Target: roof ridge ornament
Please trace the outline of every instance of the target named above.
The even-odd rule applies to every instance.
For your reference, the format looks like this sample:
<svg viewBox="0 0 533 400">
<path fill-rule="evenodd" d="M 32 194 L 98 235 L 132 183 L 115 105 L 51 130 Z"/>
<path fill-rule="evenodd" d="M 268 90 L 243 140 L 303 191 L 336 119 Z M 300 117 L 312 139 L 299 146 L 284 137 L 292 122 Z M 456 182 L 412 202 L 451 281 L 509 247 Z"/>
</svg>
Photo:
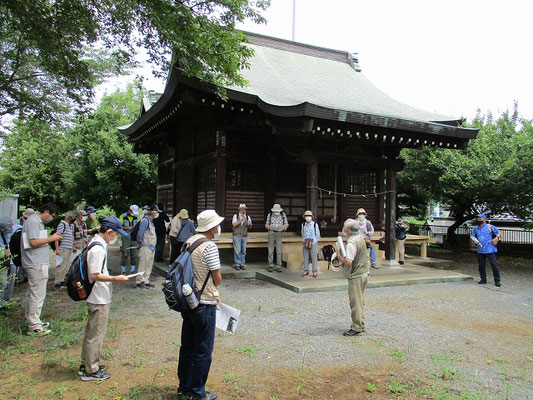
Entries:
<svg viewBox="0 0 533 400">
<path fill-rule="evenodd" d="M 358 52 L 354 52 L 349 54 L 349 62 L 353 69 L 358 72 L 361 72 L 362 70 L 359 64 Z"/>
</svg>

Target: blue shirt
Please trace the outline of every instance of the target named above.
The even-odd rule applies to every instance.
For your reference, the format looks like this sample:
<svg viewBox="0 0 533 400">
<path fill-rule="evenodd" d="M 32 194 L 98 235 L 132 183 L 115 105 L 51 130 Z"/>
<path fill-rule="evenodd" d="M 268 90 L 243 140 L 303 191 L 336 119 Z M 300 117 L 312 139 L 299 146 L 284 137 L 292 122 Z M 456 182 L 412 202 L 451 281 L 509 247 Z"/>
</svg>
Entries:
<svg viewBox="0 0 533 400">
<path fill-rule="evenodd" d="M 148 245 L 143 243 L 143 239 L 145 232 L 149 227 L 149 224 L 153 224 L 152 220 L 148 217 L 146 217 L 141 220 L 139 228 L 137 235 L 137 242 L 140 243 L 140 247 L 146 247 L 150 249 L 151 251 L 155 251 L 155 246 Z"/>
<path fill-rule="evenodd" d="M 480 242 L 482 246 L 478 246 L 477 252 L 481 254 L 490 254 L 495 253 L 498 251 L 496 246 L 492 242 L 493 237 L 489 228 L 489 224 L 486 223 L 481 226 L 477 226 L 473 228 L 472 235 L 474 237 Z M 492 234 L 496 235 L 500 232 L 495 226 L 491 225 Z"/>
<path fill-rule="evenodd" d="M 305 221 L 302 225 L 302 233 L 301 231 L 302 238 L 304 243 L 306 239 L 313 239 L 313 243 L 318 243 L 321 237 L 320 234 L 320 230 L 318 225 L 315 221 L 311 221 L 308 225 Z"/>
<path fill-rule="evenodd" d="M 185 242 L 191 235 L 195 235 L 196 231 L 193 222 L 188 219 L 183 219 L 181 223 L 181 230 L 179 233 L 177 237 L 177 241 L 180 242 Z"/>
</svg>

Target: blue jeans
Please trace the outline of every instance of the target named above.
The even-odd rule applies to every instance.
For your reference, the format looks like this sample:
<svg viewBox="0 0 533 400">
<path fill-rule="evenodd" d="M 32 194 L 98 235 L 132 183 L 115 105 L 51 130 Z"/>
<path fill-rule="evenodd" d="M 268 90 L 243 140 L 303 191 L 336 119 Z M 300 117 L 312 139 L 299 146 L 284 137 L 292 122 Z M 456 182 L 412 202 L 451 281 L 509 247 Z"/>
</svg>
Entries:
<svg viewBox="0 0 533 400">
<path fill-rule="evenodd" d="M 201 397 L 205 395 L 205 384 L 207 380 L 211 364 L 215 333 L 216 311 L 216 305 L 201 305 L 192 312 L 182 313 L 183 321 L 181 343 L 178 365 L 179 391 L 187 392 L 196 397 Z"/>
<path fill-rule="evenodd" d="M 248 238 L 249 237 L 239 236 L 233 236 L 234 258 L 234 262 L 236 266 L 242 266 L 246 264 L 245 257 L 246 259 L 246 246 Z"/>
<path fill-rule="evenodd" d="M 374 248 L 374 247 L 371 246 L 370 249 L 370 255 L 372 262 L 372 263 L 376 263 L 376 252 Z"/>
<path fill-rule="evenodd" d="M 500 282 L 500 274 L 498 265 L 496 257 L 496 253 L 484 254 L 478 253 L 478 259 L 480 278 L 482 281 L 486 281 L 486 271 L 485 266 L 486 258 L 488 258 L 491 265 L 493 271 L 493 275 L 495 282 Z"/>
</svg>

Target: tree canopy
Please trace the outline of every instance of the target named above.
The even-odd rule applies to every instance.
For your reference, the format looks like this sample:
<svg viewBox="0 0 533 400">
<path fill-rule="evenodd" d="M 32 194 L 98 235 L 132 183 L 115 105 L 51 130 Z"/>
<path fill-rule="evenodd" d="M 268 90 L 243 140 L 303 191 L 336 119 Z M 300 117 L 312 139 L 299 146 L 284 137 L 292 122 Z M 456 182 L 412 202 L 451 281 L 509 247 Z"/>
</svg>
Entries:
<svg viewBox="0 0 533 400">
<path fill-rule="evenodd" d="M 0 5 L 0 117 L 9 114 L 30 115 L 45 118 L 53 118 L 76 107 L 82 109 L 91 100 L 94 86 L 107 76 L 118 73 L 133 65 L 136 51 L 139 47 L 145 49 L 156 73 L 160 75 L 166 73 L 174 60 L 187 76 L 194 76 L 221 89 L 224 84 L 244 84 L 238 71 L 246 66 L 246 59 L 251 56 L 251 50 L 243 45 L 244 35 L 234 29 L 236 22 L 250 19 L 258 23 L 265 22 L 259 12 L 269 6 L 269 0 L 161 0 L 139 1 L 126 0 L 74 1 L 37 0 L 31 1 L 5 0 Z"/>
<path fill-rule="evenodd" d="M 422 210 L 430 200 L 450 206 L 456 221 L 448 231 L 448 237 L 454 239 L 453 233 L 456 228 L 480 212 L 486 212 L 490 214 L 508 212 L 523 218 L 530 218 L 533 213 L 533 198 L 531 192 L 533 185 L 533 130 L 532 121 L 521 119 L 516 108 L 513 113 L 505 112 L 495 120 L 490 116 L 485 117 L 478 115 L 472 123 L 467 126 L 481 129 L 476 139 L 470 141 L 466 150 L 434 149 L 427 147 L 418 150 L 404 149 L 401 154 L 406 162 L 406 168 L 398 174 L 399 195 L 400 201 L 413 210 Z"/>
</svg>

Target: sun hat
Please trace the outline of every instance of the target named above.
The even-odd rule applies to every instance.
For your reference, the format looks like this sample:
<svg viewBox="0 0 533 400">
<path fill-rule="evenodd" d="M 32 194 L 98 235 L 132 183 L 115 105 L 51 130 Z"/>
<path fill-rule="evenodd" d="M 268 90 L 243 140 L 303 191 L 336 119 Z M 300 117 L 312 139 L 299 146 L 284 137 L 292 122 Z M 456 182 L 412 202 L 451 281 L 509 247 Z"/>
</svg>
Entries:
<svg viewBox="0 0 533 400">
<path fill-rule="evenodd" d="M 111 216 L 102 220 L 101 225 L 110 229 L 114 230 L 118 233 L 123 236 L 129 236 L 129 234 L 125 232 L 122 228 L 122 223 L 117 217 Z"/>
<path fill-rule="evenodd" d="M 206 210 L 197 215 L 198 226 L 196 230 L 198 232 L 205 232 L 221 224 L 225 217 L 220 217 L 215 210 Z"/>
<path fill-rule="evenodd" d="M 280 205 L 280 204 L 275 203 L 277 204 L 274 204 L 274 205 L 271 210 L 273 212 L 282 212 L 283 210 Z"/>
<path fill-rule="evenodd" d="M 307 209 L 303 215 L 304 219 L 306 216 L 310 216 L 313 217 L 313 215 L 312 211 L 308 210 Z"/>
<path fill-rule="evenodd" d="M 480 214 L 477 214 L 477 217 L 481 217 L 483 218 L 488 219 L 486 215 L 487 214 L 482 213 L 478 213 Z"/>
<path fill-rule="evenodd" d="M 160 213 L 162 212 L 157 205 L 151 205 L 153 206 L 149 207 L 149 212 L 152 213 Z"/>
<path fill-rule="evenodd" d="M 356 215 L 362 214 L 367 215 L 367 214 L 364 208 L 360 208 L 357 210 L 357 214 Z"/>
<path fill-rule="evenodd" d="M 242 208 L 247 209 L 247 208 L 246 204 L 242 203 L 240 203 L 238 208 L 241 209 Z"/>
<path fill-rule="evenodd" d="M 189 217 L 188 211 L 185 209 L 181 209 L 177 215 L 177 217 L 184 219 L 188 219 Z"/>
<path fill-rule="evenodd" d="M 28 218 L 35 213 L 34 209 L 29 207 L 25 209 L 22 214 L 24 216 L 22 217 Z"/>
<path fill-rule="evenodd" d="M 138 215 L 139 211 L 139 207 L 136 205 L 131 205 L 129 209 L 135 214 L 133 215 Z"/>
</svg>

